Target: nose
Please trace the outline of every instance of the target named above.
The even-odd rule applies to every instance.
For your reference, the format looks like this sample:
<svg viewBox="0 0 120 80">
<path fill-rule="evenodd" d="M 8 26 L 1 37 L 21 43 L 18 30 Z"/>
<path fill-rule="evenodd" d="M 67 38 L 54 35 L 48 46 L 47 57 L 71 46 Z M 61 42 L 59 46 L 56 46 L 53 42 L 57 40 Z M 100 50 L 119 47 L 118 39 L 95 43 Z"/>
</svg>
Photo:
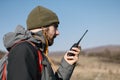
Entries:
<svg viewBox="0 0 120 80">
<path fill-rule="evenodd" d="M 56 31 L 56 35 L 59 35 L 60 33 L 57 29 Z"/>
</svg>

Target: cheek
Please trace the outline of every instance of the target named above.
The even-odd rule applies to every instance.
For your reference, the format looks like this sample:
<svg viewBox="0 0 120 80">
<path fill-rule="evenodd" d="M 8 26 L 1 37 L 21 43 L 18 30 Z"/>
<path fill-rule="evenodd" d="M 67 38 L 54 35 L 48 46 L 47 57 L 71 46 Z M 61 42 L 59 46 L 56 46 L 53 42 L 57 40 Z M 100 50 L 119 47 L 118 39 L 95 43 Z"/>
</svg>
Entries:
<svg viewBox="0 0 120 80">
<path fill-rule="evenodd" d="M 54 31 L 50 31 L 48 34 L 50 38 L 53 38 L 55 34 L 55 32 Z"/>
</svg>

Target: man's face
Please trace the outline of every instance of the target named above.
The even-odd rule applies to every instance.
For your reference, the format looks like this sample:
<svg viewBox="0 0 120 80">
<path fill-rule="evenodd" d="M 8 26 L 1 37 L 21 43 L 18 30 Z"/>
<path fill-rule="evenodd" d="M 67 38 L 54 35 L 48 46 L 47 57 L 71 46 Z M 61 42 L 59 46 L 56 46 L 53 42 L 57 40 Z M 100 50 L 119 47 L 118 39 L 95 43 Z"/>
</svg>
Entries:
<svg viewBox="0 0 120 80">
<path fill-rule="evenodd" d="M 48 41 L 48 45 L 51 46 L 54 42 L 54 37 L 55 39 L 58 34 L 59 36 L 59 32 L 57 28 L 57 25 L 50 25 L 46 30 L 46 37 Z"/>
</svg>

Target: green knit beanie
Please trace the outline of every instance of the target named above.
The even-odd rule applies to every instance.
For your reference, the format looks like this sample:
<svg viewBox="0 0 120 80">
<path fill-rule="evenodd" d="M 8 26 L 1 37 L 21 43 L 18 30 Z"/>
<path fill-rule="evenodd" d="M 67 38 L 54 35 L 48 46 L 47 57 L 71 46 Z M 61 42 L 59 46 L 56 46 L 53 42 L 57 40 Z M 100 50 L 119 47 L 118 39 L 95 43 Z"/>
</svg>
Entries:
<svg viewBox="0 0 120 80">
<path fill-rule="evenodd" d="M 27 21 L 27 29 L 29 30 L 38 28 L 43 27 L 44 27 L 53 23 L 59 23 L 59 21 L 57 15 L 52 11 L 46 8 L 41 6 L 38 6 L 32 10 L 28 16 Z"/>
</svg>

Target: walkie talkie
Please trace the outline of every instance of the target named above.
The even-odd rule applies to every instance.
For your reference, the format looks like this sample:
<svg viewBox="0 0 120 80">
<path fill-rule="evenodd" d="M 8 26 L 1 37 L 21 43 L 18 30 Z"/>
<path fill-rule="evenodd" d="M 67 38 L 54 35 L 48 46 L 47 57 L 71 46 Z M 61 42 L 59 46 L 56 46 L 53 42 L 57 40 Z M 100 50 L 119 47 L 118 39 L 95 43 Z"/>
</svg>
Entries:
<svg viewBox="0 0 120 80">
<path fill-rule="evenodd" d="M 85 32 L 78 42 L 73 44 L 71 48 L 69 49 L 72 50 L 72 47 L 78 47 L 79 44 L 85 35 L 88 31 L 87 29 Z M 66 54 L 69 56 L 75 56 L 75 54 L 71 53 Z"/>
</svg>

